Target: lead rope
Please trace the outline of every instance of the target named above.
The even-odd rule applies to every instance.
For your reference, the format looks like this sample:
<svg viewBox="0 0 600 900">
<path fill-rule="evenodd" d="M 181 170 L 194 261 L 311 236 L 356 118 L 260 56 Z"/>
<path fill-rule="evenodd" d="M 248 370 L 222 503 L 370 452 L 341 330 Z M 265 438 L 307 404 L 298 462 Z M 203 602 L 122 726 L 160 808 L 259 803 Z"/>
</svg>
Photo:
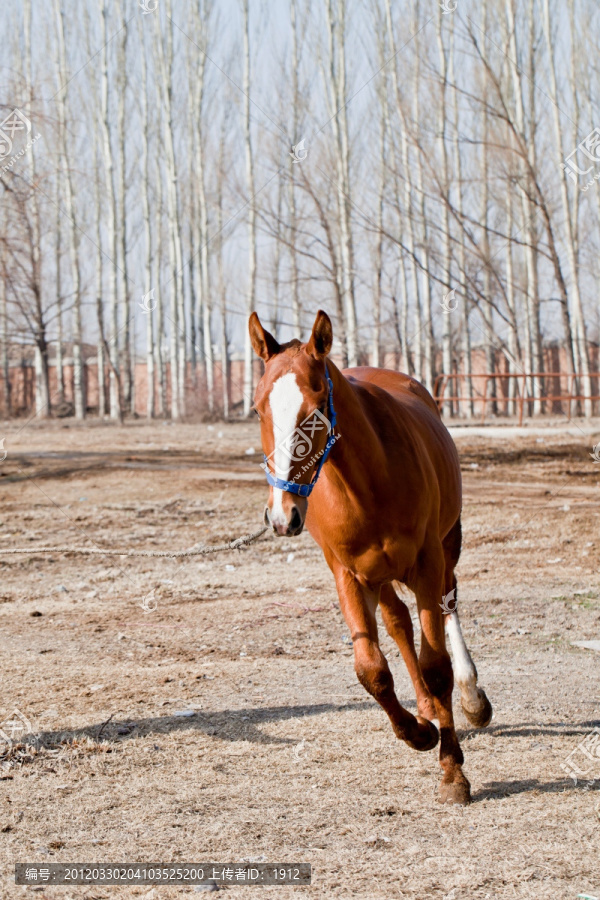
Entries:
<svg viewBox="0 0 600 900">
<path fill-rule="evenodd" d="M 265 532 L 269 530 L 267 526 L 263 526 L 259 531 L 239 537 L 225 544 L 210 546 L 204 546 L 196 549 L 192 548 L 188 550 L 170 552 L 166 551 L 134 550 L 120 551 L 109 548 L 83 548 L 63 547 L 13 548 L 5 549 L 0 547 L 0 556 L 5 555 L 48 553 L 86 555 L 110 555 L 122 557 L 163 558 L 175 559 L 198 556 L 240 549 L 251 544 L 259 539 Z"/>
</svg>

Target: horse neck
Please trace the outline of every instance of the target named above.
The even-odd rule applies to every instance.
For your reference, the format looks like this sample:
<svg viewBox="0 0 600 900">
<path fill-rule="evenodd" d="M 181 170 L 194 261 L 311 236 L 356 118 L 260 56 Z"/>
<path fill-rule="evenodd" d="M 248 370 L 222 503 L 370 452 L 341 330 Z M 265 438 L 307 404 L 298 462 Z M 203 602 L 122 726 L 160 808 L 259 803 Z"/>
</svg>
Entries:
<svg viewBox="0 0 600 900">
<path fill-rule="evenodd" d="M 325 467 L 325 472 L 328 465 L 343 480 L 343 490 L 360 494 L 367 488 L 369 479 L 365 477 L 365 470 L 371 466 L 376 466 L 381 463 L 382 448 L 370 422 L 366 417 L 355 391 L 349 381 L 335 365 L 328 361 L 329 374 L 333 384 L 333 402 L 337 420 L 335 431 L 339 436 Z"/>
</svg>

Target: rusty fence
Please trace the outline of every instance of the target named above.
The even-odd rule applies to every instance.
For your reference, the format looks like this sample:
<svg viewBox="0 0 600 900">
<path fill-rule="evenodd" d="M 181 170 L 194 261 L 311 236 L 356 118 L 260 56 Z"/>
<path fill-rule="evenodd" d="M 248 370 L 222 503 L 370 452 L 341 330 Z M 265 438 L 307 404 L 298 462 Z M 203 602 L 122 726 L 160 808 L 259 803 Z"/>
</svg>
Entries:
<svg viewBox="0 0 600 900">
<path fill-rule="evenodd" d="M 581 415 L 585 412 L 586 402 L 591 402 L 593 414 L 598 414 L 600 395 L 600 373 L 591 373 L 587 376 L 577 373 L 552 372 L 514 373 L 485 373 L 467 374 L 462 373 L 441 374 L 436 377 L 433 393 L 440 410 L 451 416 L 480 417 L 483 422 L 488 415 L 495 416 L 517 417 L 521 426 L 524 415 L 551 414 Z M 591 395 L 582 393 L 582 384 L 589 377 L 591 381 Z"/>
</svg>

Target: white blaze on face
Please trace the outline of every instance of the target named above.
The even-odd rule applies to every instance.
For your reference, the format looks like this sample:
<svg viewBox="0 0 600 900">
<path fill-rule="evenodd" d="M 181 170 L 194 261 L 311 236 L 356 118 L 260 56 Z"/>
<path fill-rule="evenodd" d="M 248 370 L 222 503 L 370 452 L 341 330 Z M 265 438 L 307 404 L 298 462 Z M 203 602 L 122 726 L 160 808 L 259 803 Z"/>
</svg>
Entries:
<svg viewBox="0 0 600 900">
<path fill-rule="evenodd" d="M 293 373 L 288 373 L 275 380 L 269 398 L 274 431 L 274 442 L 275 450 L 272 458 L 276 477 L 287 480 L 289 476 L 290 466 L 290 460 L 283 444 L 293 433 L 296 428 L 299 414 L 304 399 Z M 273 488 L 274 497 L 271 518 L 274 525 L 287 525 L 287 518 L 282 506 L 283 492 L 280 488 Z"/>
</svg>

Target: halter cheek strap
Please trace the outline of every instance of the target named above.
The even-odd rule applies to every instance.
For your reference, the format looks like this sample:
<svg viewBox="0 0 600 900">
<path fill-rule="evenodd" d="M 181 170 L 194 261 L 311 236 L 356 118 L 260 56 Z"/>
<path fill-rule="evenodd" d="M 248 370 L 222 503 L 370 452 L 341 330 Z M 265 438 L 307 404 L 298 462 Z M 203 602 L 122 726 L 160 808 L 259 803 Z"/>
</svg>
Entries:
<svg viewBox="0 0 600 900">
<path fill-rule="evenodd" d="M 311 481 L 307 484 L 299 484 L 294 481 L 288 481 L 278 478 L 271 473 L 266 455 L 264 457 L 264 467 L 268 483 L 275 488 L 304 497 L 309 497 L 319 477 L 322 468 L 327 459 L 336 440 L 336 436 L 333 433 L 337 420 L 333 402 L 333 384 L 328 371 L 327 365 L 325 365 L 325 374 L 328 386 L 327 414 L 330 425 L 328 440 Z"/>
</svg>

